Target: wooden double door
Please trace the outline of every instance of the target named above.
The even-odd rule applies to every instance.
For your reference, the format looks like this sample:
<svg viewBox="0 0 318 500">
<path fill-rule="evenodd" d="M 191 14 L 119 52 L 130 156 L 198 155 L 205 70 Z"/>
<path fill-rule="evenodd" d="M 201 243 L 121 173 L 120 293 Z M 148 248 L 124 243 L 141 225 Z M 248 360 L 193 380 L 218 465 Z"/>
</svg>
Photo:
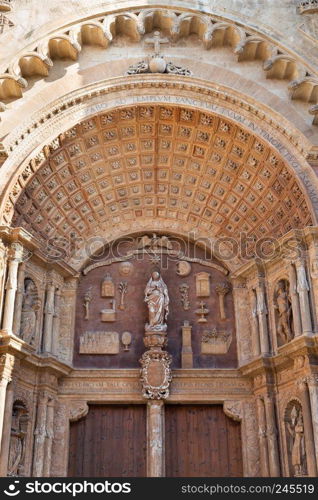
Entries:
<svg viewBox="0 0 318 500">
<path fill-rule="evenodd" d="M 146 405 L 91 405 L 88 415 L 78 422 L 71 424 L 69 466 L 69 476 L 78 477 L 145 477 L 147 468 L 147 424 Z M 239 477 L 243 475 L 242 466 L 242 449 L 240 424 L 229 419 L 224 413 L 221 405 L 167 405 L 165 407 L 165 431 L 166 477 Z"/>
</svg>

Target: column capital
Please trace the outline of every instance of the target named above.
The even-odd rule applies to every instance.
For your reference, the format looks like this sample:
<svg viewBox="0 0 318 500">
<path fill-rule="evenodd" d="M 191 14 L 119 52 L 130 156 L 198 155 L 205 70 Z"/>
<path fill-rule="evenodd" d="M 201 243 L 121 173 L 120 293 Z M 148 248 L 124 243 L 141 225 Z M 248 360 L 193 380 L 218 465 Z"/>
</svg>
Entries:
<svg viewBox="0 0 318 500">
<path fill-rule="evenodd" d="M 8 256 L 9 260 L 20 261 L 22 261 L 23 255 L 23 245 L 18 242 L 12 242 L 8 249 Z"/>
<path fill-rule="evenodd" d="M 307 377 L 306 376 L 306 381 L 309 386 L 314 387 L 318 387 L 318 373 L 314 373 L 316 374 L 312 374 Z"/>
<path fill-rule="evenodd" d="M 13 355 L 9 354 L 3 354 L 1 355 L 0 356 L 0 380 L 5 380 L 7 383 L 12 381 L 12 375 L 15 363 L 15 358 Z"/>
</svg>

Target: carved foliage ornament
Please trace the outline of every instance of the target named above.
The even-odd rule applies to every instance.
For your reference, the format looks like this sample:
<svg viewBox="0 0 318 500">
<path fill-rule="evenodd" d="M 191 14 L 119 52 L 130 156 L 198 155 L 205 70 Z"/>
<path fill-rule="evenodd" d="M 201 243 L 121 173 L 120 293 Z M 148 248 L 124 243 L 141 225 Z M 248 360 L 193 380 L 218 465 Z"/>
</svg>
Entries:
<svg viewBox="0 0 318 500">
<path fill-rule="evenodd" d="M 143 396 L 147 399 L 166 399 L 169 395 L 169 387 L 172 377 L 170 366 L 172 361 L 171 355 L 164 351 L 146 351 L 143 355 L 140 361 L 142 367 L 141 372 L 141 380 L 143 392 Z"/>
<path fill-rule="evenodd" d="M 139 74 L 146 73 L 162 73 L 178 75 L 186 76 L 190 76 L 193 74 L 190 70 L 177 65 L 170 61 L 166 62 L 164 58 L 160 56 L 156 56 L 151 59 L 149 63 L 145 60 L 141 61 L 134 65 L 130 66 L 126 74 L 129 75 Z"/>
</svg>

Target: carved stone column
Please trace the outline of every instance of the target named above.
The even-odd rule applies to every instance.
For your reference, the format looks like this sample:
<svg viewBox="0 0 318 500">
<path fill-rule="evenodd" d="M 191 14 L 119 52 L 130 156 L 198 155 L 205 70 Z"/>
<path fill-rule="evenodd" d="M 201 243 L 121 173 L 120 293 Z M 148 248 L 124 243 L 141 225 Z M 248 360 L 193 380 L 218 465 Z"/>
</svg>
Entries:
<svg viewBox="0 0 318 500">
<path fill-rule="evenodd" d="M 156 400 L 152 401 L 149 401 L 147 405 L 147 477 L 163 477 L 165 474 L 165 461 L 164 438 L 164 402 L 161 400 Z"/>
<path fill-rule="evenodd" d="M 23 247 L 18 243 L 12 243 L 9 250 L 8 261 L 8 275 L 6 285 L 6 291 L 4 308 L 2 328 L 10 334 L 12 333 L 13 321 L 14 314 L 15 298 L 17 289 L 17 285 L 18 267 L 23 255 Z"/>
<path fill-rule="evenodd" d="M 2 317 L 2 313 L 4 301 L 4 282 L 6 263 L 7 249 L 1 240 L 0 241 L 0 317 Z"/>
<path fill-rule="evenodd" d="M 25 263 L 21 263 L 19 267 L 18 274 L 17 293 L 16 291 L 15 307 L 13 323 L 13 333 L 19 337 L 20 332 L 21 316 L 23 302 L 24 292 L 25 267 Z"/>
<path fill-rule="evenodd" d="M 311 423 L 312 421 L 314 439 L 315 449 L 316 465 L 318 468 L 318 373 L 307 378 L 308 387 L 309 391 L 310 398 L 311 412 Z"/>
<path fill-rule="evenodd" d="M 309 290 L 309 286 L 307 281 L 305 265 L 302 259 L 296 261 L 297 283 L 297 290 L 299 297 L 301 317 L 302 327 L 302 333 L 308 335 L 312 335 L 312 325 L 310 307 L 309 296 L 308 294 Z"/>
<path fill-rule="evenodd" d="M 47 410 L 48 396 L 47 392 L 40 392 L 39 397 L 37 409 L 36 422 L 34 446 L 33 465 L 33 477 L 43 477 L 44 457 L 45 451 L 46 429 Z"/>
<path fill-rule="evenodd" d="M 53 326 L 54 308 L 55 290 L 55 286 L 53 283 L 49 283 L 47 289 L 47 293 L 45 307 L 45 313 L 43 339 L 43 351 L 51 354 L 52 348 L 52 340 Z"/>
<path fill-rule="evenodd" d="M 274 401 L 271 395 L 268 394 L 264 396 L 264 403 L 266 419 L 267 442 L 268 446 L 268 454 L 270 474 L 271 477 L 280 477 L 280 465 L 278 443 L 277 436 L 277 432 L 275 412 Z"/>
<path fill-rule="evenodd" d="M 50 477 L 51 464 L 52 456 L 52 449 L 54 434 L 54 413 L 55 401 L 53 398 L 49 398 L 47 407 L 46 424 L 46 430 L 45 449 L 43 469 L 43 477 Z"/>
<path fill-rule="evenodd" d="M 55 295 L 54 314 L 53 318 L 52 333 L 52 353 L 55 355 L 59 354 L 58 353 L 59 332 L 60 318 L 60 307 L 61 291 L 57 288 Z"/>
<path fill-rule="evenodd" d="M 300 307 L 299 298 L 297 290 L 297 280 L 295 268 L 293 264 L 290 264 L 289 269 L 290 293 L 292 306 L 293 316 L 293 320 L 295 337 L 302 335 L 301 314 Z"/>
<path fill-rule="evenodd" d="M 254 289 L 249 289 L 249 293 L 251 308 L 250 316 L 251 320 L 252 342 L 252 346 L 253 354 L 255 357 L 259 356 L 261 352 L 259 332 L 259 328 L 257 310 L 257 304 L 256 293 Z"/>
<path fill-rule="evenodd" d="M 269 465 L 267 444 L 266 421 L 264 403 L 263 398 L 259 396 L 256 400 L 257 404 L 257 409 L 259 432 L 259 437 L 260 457 L 261 473 L 262 477 L 270 477 L 269 469 Z"/>
<path fill-rule="evenodd" d="M 6 395 L 4 414 L 3 423 L 3 427 L 1 443 L 0 462 L 0 477 L 3 477 L 7 476 L 8 463 L 10 443 L 11 429 L 12 417 L 12 413 L 14 398 L 14 391 L 13 382 L 10 382 L 7 388 Z"/>
<path fill-rule="evenodd" d="M 256 288 L 257 302 L 257 310 L 259 326 L 260 339 L 261 353 L 265 355 L 269 354 L 270 350 L 269 341 L 268 327 L 267 316 L 268 313 L 266 304 L 265 293 L 265 286 L 263 282 L 260 282 Z"/>
<path fill-rule="evenodd" d="M 298 384 L 299 391 L 302 404 L 303 416 L 306 451 L 308 474 L 311 477 L 317 477 L 317 469 L 315 453 L 315 448 L 313 430 L 311 411 L 309 395 L 306 380 L 300 380 Z"/>
</svg>

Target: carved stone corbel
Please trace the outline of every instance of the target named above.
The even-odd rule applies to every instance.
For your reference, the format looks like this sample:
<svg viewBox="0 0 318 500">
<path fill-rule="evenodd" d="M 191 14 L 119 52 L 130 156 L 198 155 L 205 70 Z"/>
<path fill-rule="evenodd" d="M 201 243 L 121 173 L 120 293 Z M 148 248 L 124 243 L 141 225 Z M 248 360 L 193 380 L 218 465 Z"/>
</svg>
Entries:
<svg viewBox="0 0 318 500">
<path fill-rule="evenodd" d="M 86 402 L 80 401 L 78 402 L 72 402 L 72 403 L 69 410 L 69 418 L 70 422 L 75 422 L 83 418 L 88 414 L 89 408 L 88 404 Z"/>
<path fill-rule="evenodd" d="M 233 420 L 239 422 L 241 422 L 243 418 L 243 409 L 241 401 L 225 401 L 223 405 L 223 410 L 226 416 L 227 416 Z"/>
</svg>

